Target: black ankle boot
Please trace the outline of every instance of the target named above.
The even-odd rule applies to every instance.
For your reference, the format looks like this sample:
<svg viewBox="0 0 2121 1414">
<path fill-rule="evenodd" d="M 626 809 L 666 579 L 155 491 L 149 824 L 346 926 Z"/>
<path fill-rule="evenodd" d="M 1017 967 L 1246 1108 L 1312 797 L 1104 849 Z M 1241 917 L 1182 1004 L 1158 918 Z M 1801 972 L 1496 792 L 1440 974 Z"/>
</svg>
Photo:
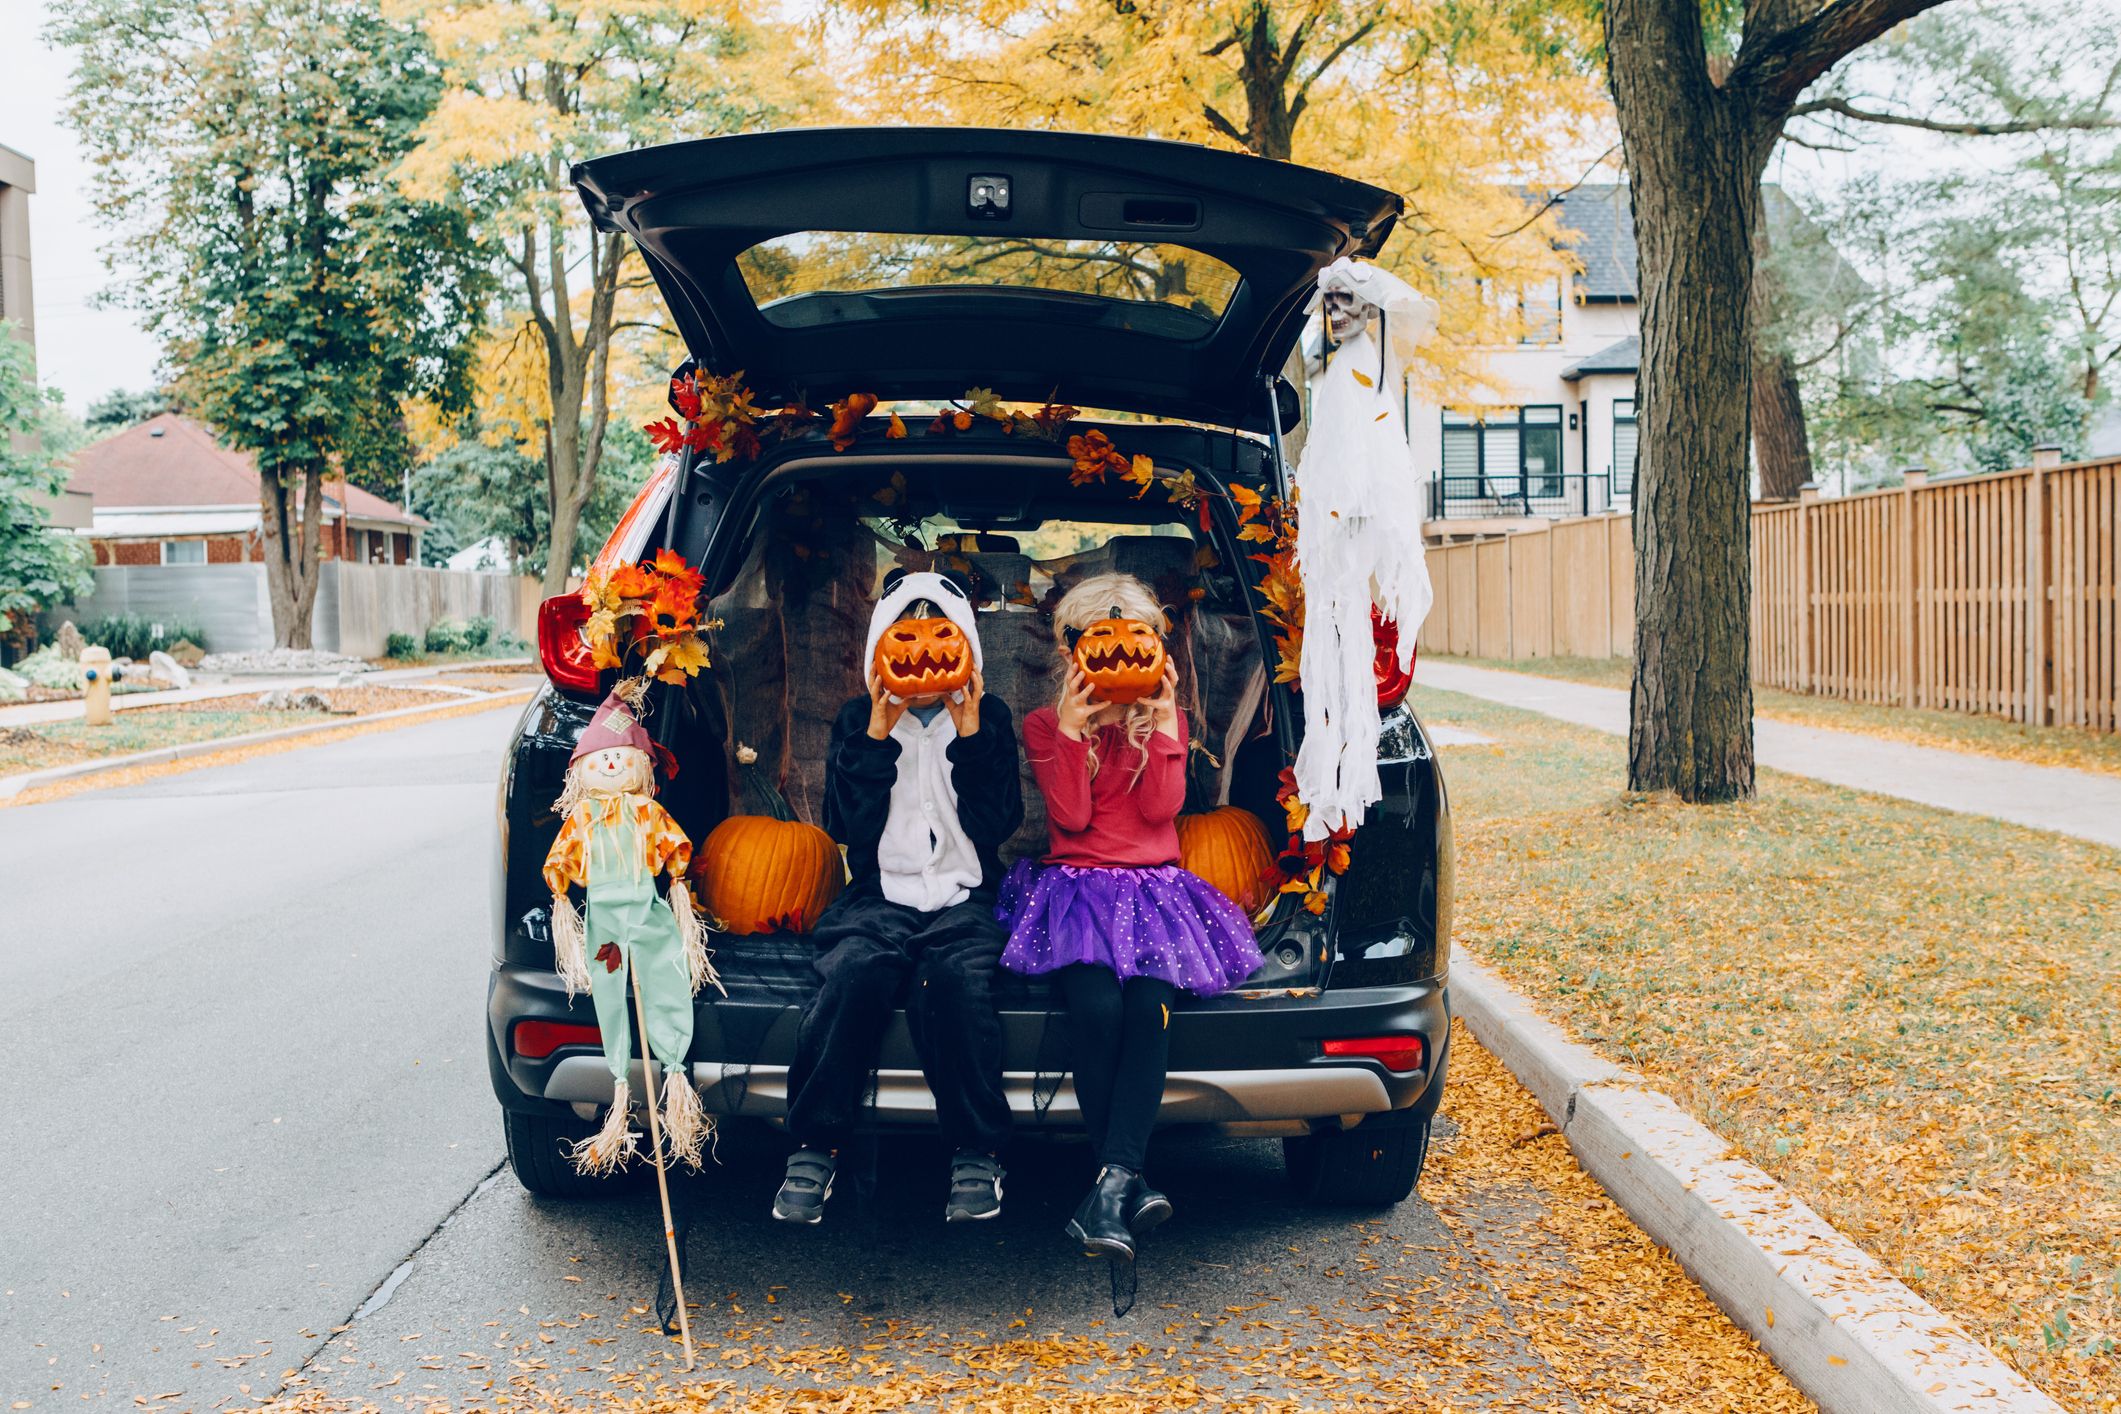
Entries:
<svg viewBox="0 0 2121 1414">
<path fill-rule="evenodd" d="M 1144 1176 L 1136 1173 L 1127 1195 L 1125 1213 L 1125 1220 L 1131 1232 L 1138 1238 L 1167 1220 L 1172 1214 L 1172 1204 L 1166 1195 L 1148 1185 Z"/>
<path fill-rule="evenodd" d="M 1130 1191 L 1140 1178 L 1133 1171 L 1114 1165 L 1107 1165 L 1100 1171 L 1096 1183 L 1066 1227 L 1067 1234 L 1082 1245 L 1086 1255 L 1107 1257 L 1131 1262 L 1135 1254 L 1134 1241 L 1126 1221 Z"/>
</svg>

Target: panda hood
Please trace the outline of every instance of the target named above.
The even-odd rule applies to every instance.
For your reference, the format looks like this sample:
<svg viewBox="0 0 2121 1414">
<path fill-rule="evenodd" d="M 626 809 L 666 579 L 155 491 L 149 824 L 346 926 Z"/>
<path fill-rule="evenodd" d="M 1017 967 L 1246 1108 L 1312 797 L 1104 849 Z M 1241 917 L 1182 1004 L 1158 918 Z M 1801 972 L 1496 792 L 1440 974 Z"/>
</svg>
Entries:
<svg viewBox="0 0 2121 1414">
<path fill-rule="evenodd" d="M 924 600 L 936 606 L 942 614 L 963 631 L 969 642 L 974 671 L 983 672 L 983 655 L 973 607 L 962 587 L 944 575 L 925 571 L 907 573 L 890 585 L 873 609 L 863 653 L 865 684 L 873 689 L 875 682 L 875 653 L 884 632 L 915 603 Z"/>
</svg>

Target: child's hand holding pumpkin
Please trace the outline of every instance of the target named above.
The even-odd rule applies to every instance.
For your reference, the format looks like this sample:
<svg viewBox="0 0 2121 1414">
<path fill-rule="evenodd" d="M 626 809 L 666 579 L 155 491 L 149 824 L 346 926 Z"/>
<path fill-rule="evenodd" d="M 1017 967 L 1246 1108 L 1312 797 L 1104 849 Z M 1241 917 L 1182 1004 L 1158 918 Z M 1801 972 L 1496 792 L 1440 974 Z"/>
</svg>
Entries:
<svg viewBox="0 0 2121 1414">
<path fill-rule="evenodd" d="M 1174 660 L 1166 656 L 1160 686 L 1147 701 L 1152 710 L 1155 731 L 1174 738 L 1178 735 L 1178 709 L 1176 701 L 1177 671 Z"/>
<path fill-rule="evenodd" d="M 1072 740 L 1084 740 L 1090 732 L 1093 715 L 1101 705 L 1094 698 L 1094 689 L 1079 665 L 1071 657 L 1068 661 L 1068 673 L 1056 711 L 1058 725 L 1063 735 Z"/>
<path fill-rule="evenodd" d="M 905 700 L 893 696 L 880 679 L 869 684 L 872 710 L 866 734 L 873 740 L 882 741 L 887 739 L 898 721 L 907 710 L 908 704 Z"/>
<path fill-rule="evenodd" d="M 944 703 L 960 739 L 975 736 L 980 728 L 979 706 L 983 690 L 983 676 L 978 668 L 973 668 L 966 684 L 958 693 L 945 697 Z"/>
</svg>

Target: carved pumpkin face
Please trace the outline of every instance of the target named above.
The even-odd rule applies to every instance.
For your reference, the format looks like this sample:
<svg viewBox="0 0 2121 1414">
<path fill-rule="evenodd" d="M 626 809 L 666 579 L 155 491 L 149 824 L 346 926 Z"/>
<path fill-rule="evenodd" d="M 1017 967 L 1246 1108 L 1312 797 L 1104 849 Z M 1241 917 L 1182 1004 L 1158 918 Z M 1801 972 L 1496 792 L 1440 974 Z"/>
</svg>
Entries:
<svg viewBox="0 0 2121 1414">
<path fill-rule="evenodd" d="M 1128 704 L 1155 693 L 1161 685 L 1166 663 L 1166 650 L 1162 638 L 1151 625 L 1135 619 L 1110 618 L 1094 622 L 1081 633 L 1074 646 L 1074 658 L 1100 701 Z"/>
<path fill-rule="evenodd" d="M 944 616 L 901 619 L 886 628 L 878 641 L 873 665 L 876 678 L 890 694 L 906 700 L 952 694 L 967 686 L 973 667 L 969 641 L 957 624 Z"/>
</svg>

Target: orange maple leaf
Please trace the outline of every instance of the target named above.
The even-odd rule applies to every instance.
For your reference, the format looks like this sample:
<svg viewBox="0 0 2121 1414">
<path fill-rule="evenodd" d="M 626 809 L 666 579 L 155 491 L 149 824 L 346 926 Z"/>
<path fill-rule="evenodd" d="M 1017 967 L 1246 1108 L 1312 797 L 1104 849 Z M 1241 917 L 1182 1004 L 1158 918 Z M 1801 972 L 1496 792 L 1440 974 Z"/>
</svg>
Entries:
<svg viewBox="0 0 2121 1414">
<path fill-rule="evenodd" d="M 863 421 L 876 407 L 878 399 L 874 393 L 851 393 L 830 405 L 832 419 L 828 432 L 828 438 L 835 451 L 845 451 L 853 445 Z"/>
</svg>

